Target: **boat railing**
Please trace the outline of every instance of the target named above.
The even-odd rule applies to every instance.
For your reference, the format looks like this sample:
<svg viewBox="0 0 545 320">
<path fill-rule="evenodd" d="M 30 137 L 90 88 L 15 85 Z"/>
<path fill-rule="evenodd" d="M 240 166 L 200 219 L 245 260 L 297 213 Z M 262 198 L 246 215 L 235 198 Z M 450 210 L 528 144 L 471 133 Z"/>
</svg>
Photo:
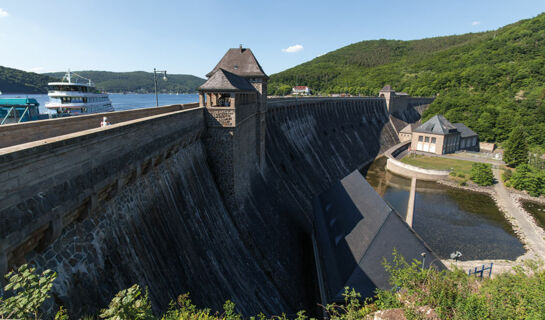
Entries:
<svg viewBox="0 0 545 320">
<path fill-rule="evenodd" d="M 0 125 L 6 124 L 11 114 L 13 117 L 14 122 L 18 123 L 22 122 L 26 114 L 30 112 L 29 109 L 30 109 L 29 106 L 27 106 L 19 117 L 17 115 L 17 111 L 16 107 L 10 107 L 5 116 L 3 117 L 1 123 L 0 121 Z M 13 116 L 12 114 L 13 112 Z"/>
<path fill-rule="evenodd" d="M 23 119 L 27 112 L 28 114 L 29 110 L 29 107 L 26 107 L 24 111 L 18 121 L 19 124 Z"/>
<path fill-rule="evenodd" d="M 14 107 L 11 107 L 6 114 L 6 115 L 2 120 L 0 123 L 0 125 L 3 125 L 9 117 L 9 116 L 14 109 Z"/>
</svg>

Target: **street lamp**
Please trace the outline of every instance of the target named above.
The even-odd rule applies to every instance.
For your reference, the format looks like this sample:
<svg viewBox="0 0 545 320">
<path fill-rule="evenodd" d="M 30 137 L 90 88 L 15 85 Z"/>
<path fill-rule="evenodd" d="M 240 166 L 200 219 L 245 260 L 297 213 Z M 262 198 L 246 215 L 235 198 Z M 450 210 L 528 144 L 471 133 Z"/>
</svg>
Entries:
<svg viewBox="0 0 545 320">
<path fill-rule="evenodd" d="M 157 108 L 158 106 L 158 100 L 157 83 L 157 73 L 161 74 L 162 72 L 163 76 L 163 80 L 166 81 L 167 81 L 167 79 L 166 75 L 167 71 L 162 71 L 156 70 L 154 67 L 154 78 L 155 88 L 156 104 Z"/>
</svg>

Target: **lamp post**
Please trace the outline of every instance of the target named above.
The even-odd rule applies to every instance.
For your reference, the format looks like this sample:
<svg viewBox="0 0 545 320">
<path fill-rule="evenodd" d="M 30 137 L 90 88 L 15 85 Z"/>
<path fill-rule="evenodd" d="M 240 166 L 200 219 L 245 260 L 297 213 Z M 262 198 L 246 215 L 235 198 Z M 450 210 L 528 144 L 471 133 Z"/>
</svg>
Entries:
<svg viewBox="0 0 545 320">
<path fill-rule="evenodd" d="M 167 79 L 166 75 L 167 71 L 162 71 L 156 70 L 154 67 L 154 80 L 155 88 L 156 104 L 157 108 L 158 106 L 158 100 L 157 83 L 157 73 L 161 74 L 162 72 L 163 74 L 163 80 L 166 81 L 167 81 Z"/>
</svg>

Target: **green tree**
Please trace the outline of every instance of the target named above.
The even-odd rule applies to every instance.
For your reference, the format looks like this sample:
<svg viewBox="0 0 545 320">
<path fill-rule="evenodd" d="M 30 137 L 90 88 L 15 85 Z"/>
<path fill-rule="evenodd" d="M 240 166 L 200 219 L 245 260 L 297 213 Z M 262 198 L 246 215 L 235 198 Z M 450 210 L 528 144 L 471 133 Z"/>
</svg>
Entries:
<svg viewBox="0 0 545 320">
<path fill-rule="evenodd" d="M 483 112 L 480 116 L 477 122 L 477 131 L 479 132 L 479 136 L 480 140 L 485 141 L 494 141 L 495 136 L 494 133 L 495 122 L 495 118 L 491 113 L 487 112 Z"/>
<path fill-rule="evenodd" d="M 528 161 L 528 147 L 526 138 L 526 134 L 522 126 L 517 126 L 519 127 L 514 128 L 510 135 L 509 139 L 507 141 L 505 150 L 504 155 L 504 160 L 508 165 L 512 167 L 516 167 L 522 164 L 526 164 Z"/>
<path fill-rule="evenodd" d="M 483 186 L 489 186 L 493 184 L 494 180 L 494 179 L 490 164 L 480 163 L 474 163 L 473 162 L 472 167 L 470 174 L 470 179 L 476 183 L 477 184 Z"/>
</svg>

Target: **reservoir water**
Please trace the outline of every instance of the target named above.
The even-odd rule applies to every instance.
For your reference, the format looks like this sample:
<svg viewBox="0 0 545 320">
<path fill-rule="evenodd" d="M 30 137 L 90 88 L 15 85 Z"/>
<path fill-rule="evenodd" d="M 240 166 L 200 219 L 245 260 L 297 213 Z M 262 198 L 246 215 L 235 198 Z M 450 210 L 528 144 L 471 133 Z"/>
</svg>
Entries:
<svg viewBox="0 0 545 320">
<path fill-rule="evenodd" d="M 463 255 L 460 260 L 501 259 L 514 260 L 525 252 L 522 244 L 515 234 L 511 226 L 500 211 L 491 197 L 485 194 L 449 187 L 433 182 L 417 181 L 413 226 L 415 230 L 441 258 L 449 258 L 451 252 L 460 251 Z M 405 218 L 410 187 L 410 180 L 390 173 L 385 170 L 386 159 L 384 157 L 377 160 L 364 170 L 367 180 L 388 203 Z"/>
<path fill-rule="evenodd" d="M 113 106 L 116 111 L 143 108 L 152 107 L 156 106 L 155 94 L 109 94 Z M 191 94 L 158 94 L 159 105 L 184 104 L 198 102 L 198 94 L 195 93 Z M 7 94 L 3 95 L 0 95 L 0 98 L 4 98 L 25 97 L 34 98 L 38 101 L 40 105 L 39 107 L 40 113 L 47 113 L 45 106 L 49 99 L 47 94 Z"/>
<path fill-rule="evenodd" d="M 529 200 L 521 200 L 521 203 L 524 209 L 533 216 L 537 223 L 541 228 L 545 228 L 545 204 Z"/>
</svg>

